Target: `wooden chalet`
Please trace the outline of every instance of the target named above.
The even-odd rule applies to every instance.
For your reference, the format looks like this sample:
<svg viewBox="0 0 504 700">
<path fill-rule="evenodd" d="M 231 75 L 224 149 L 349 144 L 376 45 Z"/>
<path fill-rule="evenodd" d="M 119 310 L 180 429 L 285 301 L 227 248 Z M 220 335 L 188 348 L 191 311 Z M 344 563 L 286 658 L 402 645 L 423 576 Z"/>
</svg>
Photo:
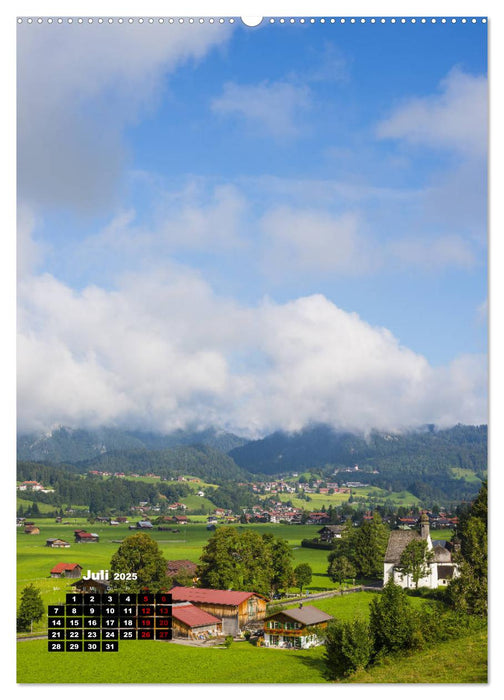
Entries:
<svg viewBox="0 0 504 700">
<path fill-rule="evenodd" d="M 301 605 L 297 608 L 280 611 L 265 618 L 264 623 L 264 646 L 269 647 L 292 648 L 305 649 L 322 644 L 321 638 L 317 633 L 326 627 L 328 622 L 334 617 L 313 606 L 305 606 Z"/>
<path fill-rule="evenodd" d="M 215 616 L 190 603 L 179 603 L 172 606 L 172 620 L 173 636 L 191 639 L 203 640 L 208 638 L 222 635 L 222 620 Z"/>
<path fill-rule="evenodd" d="M 50 578 L 80 578 L 82 572 L 82 568 L 79 564 L 75 563 L 59 563 L 51 569 L 50 574 Z"/>
<path fill-rule="evenodd" d="M 176 586 L 170 590 L 174 603 L 181 602 L 188 602 L 222 620 L 222 630 L 223 634 L 237 635 L 249 622 L 264 619 L 266 612 L 266 604 L 268 599 L 263 595 L 252 592 L 222 590 Z"/>
<path fill-rule="evenodd" d="M 319 539 L 324 542 L 332 542 L 336 538 L 341 538 L 344 527 L 343 525 L 326 525 L 318 531 Z"/>
</svg>

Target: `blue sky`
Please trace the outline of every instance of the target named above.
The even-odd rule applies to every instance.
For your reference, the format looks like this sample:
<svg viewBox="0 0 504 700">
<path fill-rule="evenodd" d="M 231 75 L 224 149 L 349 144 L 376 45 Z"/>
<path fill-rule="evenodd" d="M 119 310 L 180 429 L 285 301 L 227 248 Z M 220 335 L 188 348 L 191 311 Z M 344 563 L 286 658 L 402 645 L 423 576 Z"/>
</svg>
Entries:
<svg viewBox="0 0 504 700">
<path fill-rule="evenodd" d="M 351 429 L 400 429 L 430 422 L 445 425 L 486 422 L 487 248 L 486 223 L 486 24 L 424 24 L 414 23 L 262 25 L 254 30 L 235 24 L 203 25 L 18 26 L 19 376 L 19 429 L 44 431 L 56 425 L 120 425 L 164 430 L 212 425 L 255 436 L 279 428 L 294 430 L 316 420 Z"/>
</svg>

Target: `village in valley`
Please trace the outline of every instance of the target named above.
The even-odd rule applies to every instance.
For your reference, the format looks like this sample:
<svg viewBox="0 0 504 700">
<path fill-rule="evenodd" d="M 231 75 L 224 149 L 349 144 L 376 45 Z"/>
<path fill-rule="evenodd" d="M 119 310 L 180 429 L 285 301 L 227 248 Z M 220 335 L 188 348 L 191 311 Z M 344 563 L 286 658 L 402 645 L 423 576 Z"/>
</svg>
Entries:
<svg viewBox="0 0 504 700">
<path fill-rule="evenodd" d="M 116 591 L 108 571 L 124 543 L 140 535 L 155 542 L 164 569 L 163 588 L 172 595 L 172 644 L 204 649 L 245 642 L 254 649 L 325 650 L 328 632 L 339 617 L 341 604 L 347 616 L 349 601 L 355 601 L 355 615 L 367 614 L 371 600 L 381 593 L 389 580 L 406 592 L 447 590 L 460 574 L 460 518 L 467 519 L 468 507 L 429 510 L 415 505 L 387 508 L 359 500 L 358 492 L 369 494 L 367 482 L 355 480 L 358 467 L 334 473 L 333 480 L 295 472 L 285 477 L 237 483 L 251 495 L 249 505 L 234 509 L 214 506 L 208 498 L 214 487 L 196 476 L 180 475 L 171 479 L 150 472 L 145 474 L 91 470 L 87 478 L 114 483 L 125 481 L 170 485 L 182 489 L 180 498 L 137 502 L 123 512 L 93 513 L 78 505 L 51 511 L 49 504 L 38 499 L 54 500 L 55 488 L 30 478 L 18 483 L 19 504 L 17 523 L 20 561 L 19 585 L 21 597 L 28 577 L 41 591 L 44 605 L 62 603 L 68 591 L 104 594 Z M 232 531 L 237 552 L 247 534 L 256 538 L 254 546 L 269 540 L 282 543 L 285 569 L 275 572 L 267 581 L 249 578 L 243 588 L 229 582 L 224 586 L 207 584 L 218 579 L 207 565 L 212 540 Z M 47 633 L 48 619 L 44 614 L 29 630 L 36 638 Z M 293 506 L 293 499 L 323 499 L 322 505 L 311 511 L 309 500 L 302 500 L 303 507 Z M 412 565 L 405 564 L 405 555 L 411 549 Z M 214 560 L 213 567 L 226 566 L 224 561 Z M 198 507 L 198 500 L 206 504 L 206 514 Z M 429 599 L 412 598 L 416 605 Z M 361 553 L 371 546 L 372 556 Z M 36 557 L 36 567 L 29 563 Z"/>
</svg>

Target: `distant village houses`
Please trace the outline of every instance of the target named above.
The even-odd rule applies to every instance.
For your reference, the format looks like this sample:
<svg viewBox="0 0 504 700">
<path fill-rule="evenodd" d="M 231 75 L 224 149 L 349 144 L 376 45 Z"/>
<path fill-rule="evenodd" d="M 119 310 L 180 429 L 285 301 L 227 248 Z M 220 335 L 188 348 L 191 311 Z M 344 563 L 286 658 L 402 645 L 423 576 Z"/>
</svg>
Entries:
<svg viewBox="0 0 504 700">
<path fill-rule="evenodd" d="M 43 485 L 36 481 L 25 481 L 16 487 L 18 491 L 43 491 Z"/>
</svg>

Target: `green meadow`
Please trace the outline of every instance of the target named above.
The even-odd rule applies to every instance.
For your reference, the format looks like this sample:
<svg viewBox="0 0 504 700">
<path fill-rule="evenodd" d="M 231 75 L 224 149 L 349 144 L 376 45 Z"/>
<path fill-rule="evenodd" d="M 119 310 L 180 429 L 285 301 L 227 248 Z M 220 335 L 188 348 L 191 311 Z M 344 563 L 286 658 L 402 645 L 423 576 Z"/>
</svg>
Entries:
<svg viewBox="0 0 504 700">
<path fill-rule="evenodd" d="M 48 604 L 61 601 L 63 592 L 72 584 L 70 579 L 49 578 L 50 571 L 58 562 L 78 563 L 85 570 L 98 571 L 109 567 L 111 558 L 119 546 L 120 541 L 132 534 L 127 525 L 111 526 L 99 523 L 90 524 L 84 518 L 72 518 L 69 525 L 59 524 L 50 519 L 34 519 L 40 530 L 40 535 L 26 535 L 21 527 L 17 529 L 17 573 L 18 595 L 24 586 L 33 581 L 42 591 L 44 602 Z M 307 588 L 311 593 L 338 588 L 326 575 L 328 551 L 301 547 L 301 539 L 315 538 L 319 525 L 287 525 L 270 523 L 242 525 L 237 523 L 233 526 L 240 530 L 252 529 L 261 534 L 269 532 L 288 541 L 293 555 L 293 564 L 308 563 L 313 570 L 313 578 Z M 149 535 L 157 541 L 166 559 L 187 559 L 197 563 L 202 550 L 212 533 L 206 529 L 205 516 L 191 516 L 196 522 L 177 527 L 178 532 L 151 530 Z M 99 543 L 75 544 L 73 532 L 79 527 L 100 534 Z M 70 542 L 70 548 L 54 549 L 45 546 L 46 538 L 57 537 Z M 432 531 L 432 539 L 448 539 L 453 535 L 451 530 Z M 38 627 L 44 628 L 43 620 Z"/>
<path fill-rule="evenodd" d="M 323 651 L 321 647 L 304 651 L 276 650 L 256 647 L 246 642 L 234 642 L 228 650 L 222 647 L 199 648 L 158 641 L 120 641 L 118 653 L 100 654 L 98 659 L 93 653 L 77 652 L 48 653 L 47 640 L 19 642 L 17 646 L 18 665 L 18 683 L 318 683 L 324 682 L 322 657 Z"/>
<path fill-rule="evenodd" d="M 18 683 L 285 683 L 328 683 L 324 675 L 323 646 L 307 650 L 285 650 L 255 647 L 247 642 L 234 642 L 229 649 L 220 647 L 198 648 L 157 641 L 120 641 L 118 653 L 100 654 L 99 659 L 92 653 L 48 653 L 46 639 L 17 643 Z M 344 682 L 353 683 L 487 683 L 487 641 L 485 631 L 471 636 L 440 644 L 408 656 L 387 659 L 380 665 L 355 674 Z M 337 600 L 342 602 L 357 597 L 350 595 Z"/>
<path fill-rule="evenodd" d="M 128 525 L 112 526 L 99 523 L 90 524 L 84 518 L 72 518 L 69 525 L 58 524 L 49 519 L 33 519 L 40 529 L 40 535 L 26 535 L 21 527 L 17 529 L 17 584 L 18 598 L 23 587 L 33 582 L 42 592 L 44 603 L 49 604 L 62 601 L 64 594 L 71 584 L 71 579 L 50 578 L 50 571 L 58 562 L 77 563 L 85 570 L 98 571 L 109 567 L 111 558 L 119 546 L 119 542 L 135 532 L 128 530 Z M 328 551 L 303 548 L 299 545 L 303 538 L 313 538 L 320 527 L 316 525 L 255 524 L 245 525 L 235 524 L 238 529 L 252 529 L 260 533 L 269 532 L 288 541 L 292 549 L 294 566 L 305 561 L 313 568 L 313 579 L 307 589 L 314 592 L 338 587 L 326 575 Z M 187 559 L 197 563 L 202 550 L 212 533 L 206 529 L 206 523 L 196 522 L 177 527 L 178 533 L 153 529 L 149 533 L 158 543 L 166 559 Z M 96 533 L 101 537 L 98 543 L 74 544 L 74 530 L 79 528 Z M 52 537 L 62 538 L 71 544 L 70 548 L 54 549 L 46 546 L 46 539 Z M 35 631 L 45 629 L 44 619 L 35 627 Z"/>
<path fill-rule="evenodd" d="M 465 684 L 469 683 L 484 684 L 488 683 L 488 643 L 486 631 L 480 631 L 470 636 L 448 642 L 444 642 L 409 656 L 394 658 L 389 657 L 383 660 L 382 664 L 353 674 L 346 682 L 353 683 L 390 683 L 410 684 L 419 683 L 451 684 L 456 683 Z"/>
</svg>

